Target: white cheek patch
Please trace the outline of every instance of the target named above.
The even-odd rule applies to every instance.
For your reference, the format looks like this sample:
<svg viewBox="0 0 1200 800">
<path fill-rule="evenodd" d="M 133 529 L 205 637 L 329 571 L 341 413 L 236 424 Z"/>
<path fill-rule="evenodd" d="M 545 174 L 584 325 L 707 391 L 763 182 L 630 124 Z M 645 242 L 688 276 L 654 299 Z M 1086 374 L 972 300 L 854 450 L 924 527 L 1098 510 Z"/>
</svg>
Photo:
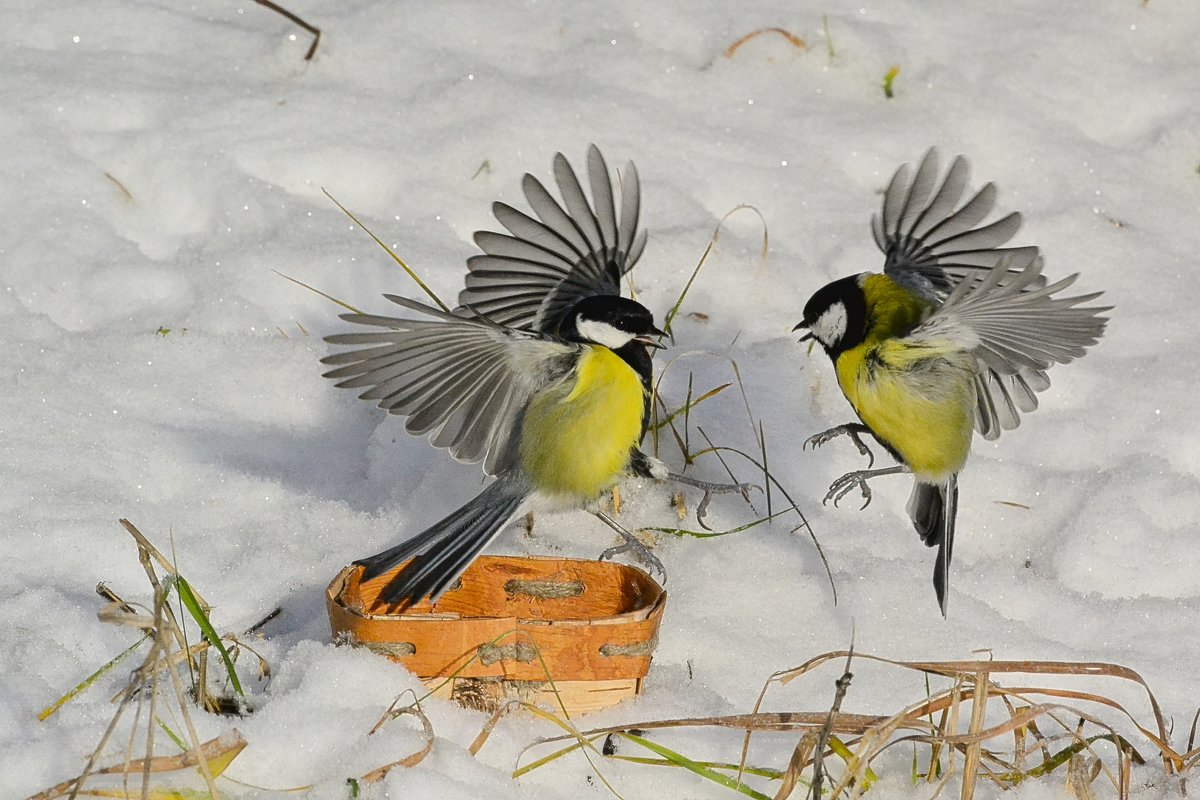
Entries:
<svg viewBox="0 0 1200 800">
<path fill-rule="evenodd" d="M 580 320 L 577 325 L 578 332 L 584 338 L 614 350 L 618 349 L 629 343 L 635 337 L 631 333 L 620 330 L 606 323 L 592 320 Z"/>
<path fill-rule="evenodd" d="M 847 324 L 847 313 L 843 302 L 836 302 L 824 311 L 811 328 L 814 335 L 825 347 L 831 347 L 837 344 L 845 335 Z"/>
</svg>

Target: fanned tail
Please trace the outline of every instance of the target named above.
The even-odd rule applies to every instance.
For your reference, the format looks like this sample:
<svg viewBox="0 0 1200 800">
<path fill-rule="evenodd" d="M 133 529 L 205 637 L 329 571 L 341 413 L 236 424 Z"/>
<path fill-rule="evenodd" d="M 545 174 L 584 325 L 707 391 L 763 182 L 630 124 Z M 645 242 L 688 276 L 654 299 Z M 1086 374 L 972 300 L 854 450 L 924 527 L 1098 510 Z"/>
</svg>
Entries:
<svg viewBox="0 0 1200 800">
<path fill-rule="evenodd" d="M 364 567 L 362 580 L 370 580 L 379 576 L 411 557 L 411 563 L 393 577 L 379 595 L 388 604 L 411 605 L 427 596 L 436 601 L 517 512 L 527 493 L 526 489 L 517 482 L 501 478 L 491 484 L 469 502 L 423 532 L 385 551 L 355 562 Z"/>
<path fill-rule="evenodd" d="M 933 578 L 933 582 L 938 603 L 943 616 L 947 616 L 948 602 L 949 574 L 954 536 L 958 497 L 957 474 L 952 474 L 945 482 L 939 484 L 916 482 L 907 506 L 907 510 L 916 530 L 925 545 L 938 548 Z"/>
</svg>

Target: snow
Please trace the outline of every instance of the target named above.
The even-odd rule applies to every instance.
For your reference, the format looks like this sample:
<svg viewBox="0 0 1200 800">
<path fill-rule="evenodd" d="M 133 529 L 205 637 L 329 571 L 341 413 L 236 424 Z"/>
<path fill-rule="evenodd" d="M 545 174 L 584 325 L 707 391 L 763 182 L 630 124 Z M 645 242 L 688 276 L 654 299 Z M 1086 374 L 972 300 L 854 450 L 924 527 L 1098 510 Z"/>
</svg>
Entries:
<svg viewBox="0 0 1200 800">
<path fill-rule="evenodd" d="M 1200 696 L 1200 443 L 1194 433 L 1198 340 L 1190 279 L 1200 245 L 1199 6 L 1187 0 L 964 3 L 687 3 L 290 2 L 289 7 L 325 31 L 314 62 L 303 61 L 308 35 L 258 5 L 99 1 L 82 4 L 8 3 L 2 10 L 0 242 L 0 505 L 6 578 L 0 585 L 0 795 L 22 798 L 76 774 L 108 722 L 131 661 L 43 723 L 35 714 L 130 643 L 135 632 L 96 621 L 98 580 L 139 603 L 149 600 L 144 575 L 118 517 L 130 517 L 210 600 L 220 630 L 241 631 L 280 605 L 257 645 L 276 670 L 266 687 L 246 674 L 258 711 L 235 724 L 251 744 L 227 774 L 257 787 L 314 786 L 302 797 L 346 797 L 345 780 L 421 747 L 420 727 L 401 719 L 383 739 L 365 734 L 395 696 L 420 684 L 398 665 L 330 643 L 322 590 L 341 566 L 419 530 L 476 493 L 482 478 L 321 377 L 322 336 L 342 328 L 332 303 L 274 274 L 285 273 L 367 310 L 385 310 L 381 292 L 417 293 L 398 267 L 320 192 L 324 187 L 393 247 L 443 297 L 455 296 L 493 199 L 520 205 L 520 175 L 547 177 L 556 150 L 578 163 L 594 140 L 613 164 L 637 161 L 650 244 L 634 275 L 640 298 L 662 321 L 725 213 L 751 203 L 769 225 L 770 254 L 760 262 L 761 224 L 751 211 L 730 216 L 675 325 L 676 352 L 710 350 L 672 366 L 663 391 L 677 405 L 692 369 L 697 391 L 728 381 L 736 358 L 752 410 L 766 428 L 774 473 L 807 514 L 835 573 L 837 605 L 810 540 L 784 520 L 727 538 L 659 540 L 671 598 L 645 695 L 585 724 L 747 712 L 768 674 L 845 645 L 894 658 L 961 659 L 984 647 L 997 657 L 1118 661 L 1142 672 L 1173 721 L 1179 749 Z M 804 437 L 850 418 L 826 358 L 789 334 L 809 293 L 833 278 L 881 266 L 867 224 L 891 171 L 933 146 L 971 158 L 975 184 L 997 181 L 1001 208 L 1026 215 L 1017 243 L 1041 246 L 1052 277 L 1080 271 L 1079 291 L 1101 291 L 1115 308 L 1106 338 L 1081 361 L 1054 369 L 1040 409 L 994 444 L 977 439 L 964 477 L 948 620 L 940 619 L 930 585 L 932 559 L 903 516 L 908 481 L 880 479 L 870 508 L 821 506 L 829 481 L 862 462 L 846 441 L 802 453 Z M 419 767 L 394 770 L 374 796 L 575 797 L 588 790 L 589 765 L 570 756 L 514 782 L 509 776 L 522 746 L 557 729 L 521 715 L 502 721 L 477 758 L 466 751 L 485 718 L 440 701 L 426 703 L 438 740 Z M 492 550 L 592 557 L 613 542 L 598 522 L 580 513 L 541 518 L 534 539 L 508 530 Z M 920 677 L 862 665 L 842 709 L 886 714 L 925 696 Z M 681 771 L 611 763 L 603 769 L 627 797 L 722 795 L 725 791 Z M 731 388 L 692 414 L 719 444 L 754 449 L 742 402 Z M 768 708 L 818 711 L 830 703 L 834 671 L 771 691 Z M 670 524 L 667 487 L 627 485 L 627 525 Z M 739 736 L 692 730 L 662 738 L 690 756 L 737 760 Z M 908 754 L 883 759 L 881 795 L 927 797 L 931 790 L 907 784 Z M 738 499 L 717 498 L 709 520 L 719 530 L 755 517 Z M 786 765 L 793 738 L 759 737 L 751 761 Z M 1175 789 L 1153 763 L 1134 776 L 1135 794 L 1156 797 Z M 791 30 L 809 49 L 764 34 L 725 59 L 723 48 L 758 27 Z M 1110 692 L 1147 719 L 1144 694 L 1102 680 L 1083 688 Z M 1015 796 L 1036 799 L 1060 791 L 1061 775 L 1021 786 Z M 231 720 L 197 715 L 202 739 L 228 731 Z M 901 66 L 890 101 L 880 87 L 890 66 Z M 700 459 L 697 476 L 721 478 L 717 464 Z M 666 440 L 661 455 L 676 469 L 680 456 Z M 262 792 L 225 783 L 232 797 Z"/>
</svg>

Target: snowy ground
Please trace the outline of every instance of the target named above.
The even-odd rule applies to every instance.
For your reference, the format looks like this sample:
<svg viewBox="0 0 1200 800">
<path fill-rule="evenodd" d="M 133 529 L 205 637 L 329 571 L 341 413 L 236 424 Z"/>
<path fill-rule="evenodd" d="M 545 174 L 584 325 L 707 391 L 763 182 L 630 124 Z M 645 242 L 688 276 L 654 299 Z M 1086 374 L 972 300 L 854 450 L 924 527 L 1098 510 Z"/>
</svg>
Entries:
<svg viewBox="0 0 1200 800">
<path fill-rule="evenodd" d="M 95 621 L 97 581 L 146 602 L 145 578 L 117 517 L 128 517 L 165 549 L 172 534 L 180 568 L 213 604 L 221 630 L 241 630 L 281 605 L 260 646 L 277 671 L 266 688 L 247 675 L 260 711 L 236 724 L 251 743 L 228 775 L 272 789 L 314 784 L 307 797 L 346 797 L 345 781 L 420 745 L 416 729 L 369 739 L 364 734 L 394 695 L 418 684 L 403 670 L 366 653 L 330 646 L 321 592 L 340 566 L 422 528 L 478 491 L 481 473 L 404 434 L 398 423 L 320 378 L 321 336 L 339 328 L 333 305 L 275 275 L 277 269 L 367 309 L 384 309 L 381 291 L 415 291 L 393 263 L 319 192 L 323 186 L 356 212 L 447 298 L 455 295 L 494 198 L 519 204 L 520 174 L 545 176 L 558 149 L 577 163 L 594 140 L 615 164 L 634 158 L 642 175 L 649 246 L 635 273 L 641 300 L 662 319 L 723 215 L 741 202 L 756 205 L 770 226 L 770 255 L 760 262 L 761 225 L 750 211 L 732 216 L 687 301 L 676 327 L 678 350 L 703 349 L 737 359 L 753 411 L 766 427 L 775 474 L 801 504 L 825 549 L 841 595 L 836 607 L 812 543 L 783 523 L 716 540 L 663 539 L 671 599 L 646 695 L 595 722 L 747 712 L 767 674 L 855 640 L 858 649 L 898 658 L 965 658 L 986 647 L 998 658 L 1115 660 L 1141 671 L 1174 721 L 1177 748 L 1200 701 L 1200 443 L 1193 432 L 1199 352 L 1192 278 L 1200 245 L 1200 9 L 1193 0 L 1134 0 L 990 3 L 643 3 L 292 2 L 326 33 L 313 63 L 302 61 L 309 37 L 256 4 L 98 1 L 61 5 L 24 1 L 0 8 L 1 75 L 0 238 L 0 502 L 5 573 L 0 600 L 0 796 L 23 797 L 77 773 L 105 726 L 125 667 L 42 724 L 35 713 L 133 641 L 134 632 Z M 1039 411 L 994 444 L 979 441 L 964 477 L 949 620 L 939 617 L 930 586 L 931 560 L 903 517 L 907 480 L 881 481 L 869 510 L 820 506 L 828 481 L 860 462 L 846 443 L 801 453 L 807 434 L 850 418 L 823 353 L 808 355 L 788 332 L 810 292 L 831 278 L 880 266 L 867 225 L 891 170 L 933 145 L 971 157 L 977 182 L 996 180 L 1002 208 L 1027 215 L 1018 243 L 1041 245 L 1052 276 L 1081 270 L 1080 290 L 1103 290 L 1115 309 L 1106 339 L 1084 360 L 1055 370 Z M 393 797 L 575 797 L 591 788 L 584 760 L 565 758 L 515 783 L 509 775 L 521 746 L 555 729 L 525 717 L 504 721 L 476 759 L 465 751 L 484 719 L 437 701 L 427 706 L 439 739 L 418 768 L 394 771 L 384 786 Z M 532 542 L 510 530 L 493 550 L 595 556 L 612 537 L 580 513 L 546 520 Z M 605 771 L 627 797 L 721 796 L 725 791 L 681 771 L 612 764 Z M 863 667 L 842 710 L 888 712 L 924 695 L 921 679 Z M 698 409 L 693 419 L 724 445 L 753 447 L 742 401 L 731 390 Z M 772 708 L 822 709 L 832 695 L 832 671 L 772 693 Z M 630 526 L 670 522 L 665 487 L 629 488 L 624 519 Z M 701 391 L 731 378 L 727 363 L 709 356 L 672 369 L 665 392 L 679 403 L 690 366 Z M 693 733 L 665 740 L 696 757 L 737 760 L 733 734 Z M 908 750 L 882 761 L 888 796 L 929 796 L 907 785 Z M 753 39 L 728 60 L 721 52 L 740 36 L 762 26 L 783 26 L 810 44 L 803 52 L 776 35 Z M 741 501 L 718 499 L 710 520 L 720 529 L 754 518 Z M 794 740 L 765 738 L 751 761 L 784 765 Z M 1175 791 L 1154 765 L 1133 781 L 1144 797 Z M 1057 796 L 1059 775 L 1021 788 L 1020 797 Z M 1095 682 L 1125 701 L 1143 718 L 1148 707 L 1138 692 Z M 204 739 L 229 728 L 229 719 L 200 718 Z M 890 101 L 879 86 L 890 66 L 901 67 Z M 700 461 L 697 475 L 719 478 L 717 465 Z"/>
</svg>

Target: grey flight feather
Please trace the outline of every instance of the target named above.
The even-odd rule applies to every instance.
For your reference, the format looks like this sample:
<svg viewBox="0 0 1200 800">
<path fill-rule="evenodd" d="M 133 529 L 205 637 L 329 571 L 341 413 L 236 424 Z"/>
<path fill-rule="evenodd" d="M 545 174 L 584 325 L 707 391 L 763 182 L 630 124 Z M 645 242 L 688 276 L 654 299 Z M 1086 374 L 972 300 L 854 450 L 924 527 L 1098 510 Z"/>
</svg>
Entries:
<svg viewBox="0 0 1200 800">
<path fill-rule="evenodd" d="M 588 148 L 586 174 L 591 193 L 590 201 L 576 172 L 561 153 L 554 156 L 553 172 L 561 204 L 537 178 L 527 174 L 521 185 L 532 215 L 502 203 L 493 204 L 493 214 L 508 234 L 480 231 L 474 237 L 483 254 L 469 258 L 466 287 L 459 295 L 460 304 L 507 326 L 555 334 L 569 309 L 583 298 L 599 295 L 620 295 L 620 279 L 636 263 L 646 243 L 645 231 L 639 232 L 640 184 L 633 163 L 626 164 L 620 183 L 619 209 L 609 168 L 594 144 Z"/>
<path fill-rule="evenodd" d="M 951 296 L 966 283 L 979 300 L 979 281 L 989 281 L 985 294 L 1013 281 L 1020 284 L 1019 293 L 1045 293 L 1019 301 L 1014 315 L 1008 312 L 1013 292 L 990 297 L 991 305 L 974 308 L 972 322 L 984 336 L 977 357 L 975 429 L 988 441 L 1019 425 L 1021 414 L 1037 409 L 1037 393 L 1049 387 L 1046 367 L 1076 358 L 1102 334 L 1105 320 L 1096 314 L 1106 309 L 1072 307 L 1093 299 L 1095 295 L 1049 300 L 1049 296 L 1066 287 L 1075 277 L 1047 288 L 1036 247 L 1002 247 L 1018 231 L 1022 218 L 1015 212 L 987 224 L 982 224 L 995 205 L 997 191 L 991 182 L 961 203 L 970 181 L 969 163 L 957 155 L 939 184 L 939 152 L 931 147 L 914 171 L 907 163 L 897 170 L 885 191 L 882 210 L 871 219 L 874 239 L 885 255 L 884 273 L 900 284 L 922 296 L 936 306 L 948 303 Z"/>
<path fill-rule="evenodd" d="M 1043 259 L 1034 257 L 1017 269 L 1006 255 L 988 271 L 967 275 L 930 317 L 907 336 L 914 341 L 946 340 L 974 353 L 977 362 L 976 387 L 976 427 L 986 439 L 995 439 L 1002 430 L 1016 428 L 1021 415 L 1037 408 L 1036 393 L 1050 386 L 1046 370 L 1054 364 L 1066 363 L 1083 355 L 1102 336 L 1108 319 L 1101 314 L 1111 307 L 1084 305 L 1098 297 L 1099 293 L 1060 297 L 1054 296 L 1075 282 L 1077 273 L 1047 286 L 1042 273 Z"/>
<path fill-rule="evenodd" d="M 969 181 L 969 165 L 962 156 L 956 157 L 941 184 L 937 183 L 939 157 L 936 148 L 930 148 L 914 173 L 907 163 L 897 170 L 886 189 L 881 212 L 872 218 L 872 230 L 876 243 L 885 255 L 884 273 L 894 280 L 935 302 L 945 297 L 968 275 L 989 270 L 1005 255 L 1021 265 L 1037 254 L 1036 247 L 1001 248 L 1015 234 L 1021 223 L 1020 214 L 1013 213 L 983 227 L 977 227 L 993 208 L 996 193 L 993 184 L 987 184 L 962 206 L 958 205 Z"/>
<path fill-rule="evenodd" d="M 405 428 L 414 435 L 429 434 L 432 445 L 447 448 L 455 459 L 468 463 L 483 460 L 486 474 L 497 475 L 515 465 L 522 414 L 532 395 L 568 373 L 579 347 L 535 333 L 506 327 L 466 309 L 462 314 L 448 314 L 420 303 L 392 295 L 385 295 L 392 302 L 436 319 L 410 319 L 354 313 L 341 315 L 346 321 L 380 329 L 372 332 L 337 334 L 325 338 L 329 343 L 357 348 L 332 354 L 321 361 L 335 367 L 324 375 L 338 381 L 338 387 L 366 389 L 359 395 L 391 413 L 406 417 Z"/>
</svg>

